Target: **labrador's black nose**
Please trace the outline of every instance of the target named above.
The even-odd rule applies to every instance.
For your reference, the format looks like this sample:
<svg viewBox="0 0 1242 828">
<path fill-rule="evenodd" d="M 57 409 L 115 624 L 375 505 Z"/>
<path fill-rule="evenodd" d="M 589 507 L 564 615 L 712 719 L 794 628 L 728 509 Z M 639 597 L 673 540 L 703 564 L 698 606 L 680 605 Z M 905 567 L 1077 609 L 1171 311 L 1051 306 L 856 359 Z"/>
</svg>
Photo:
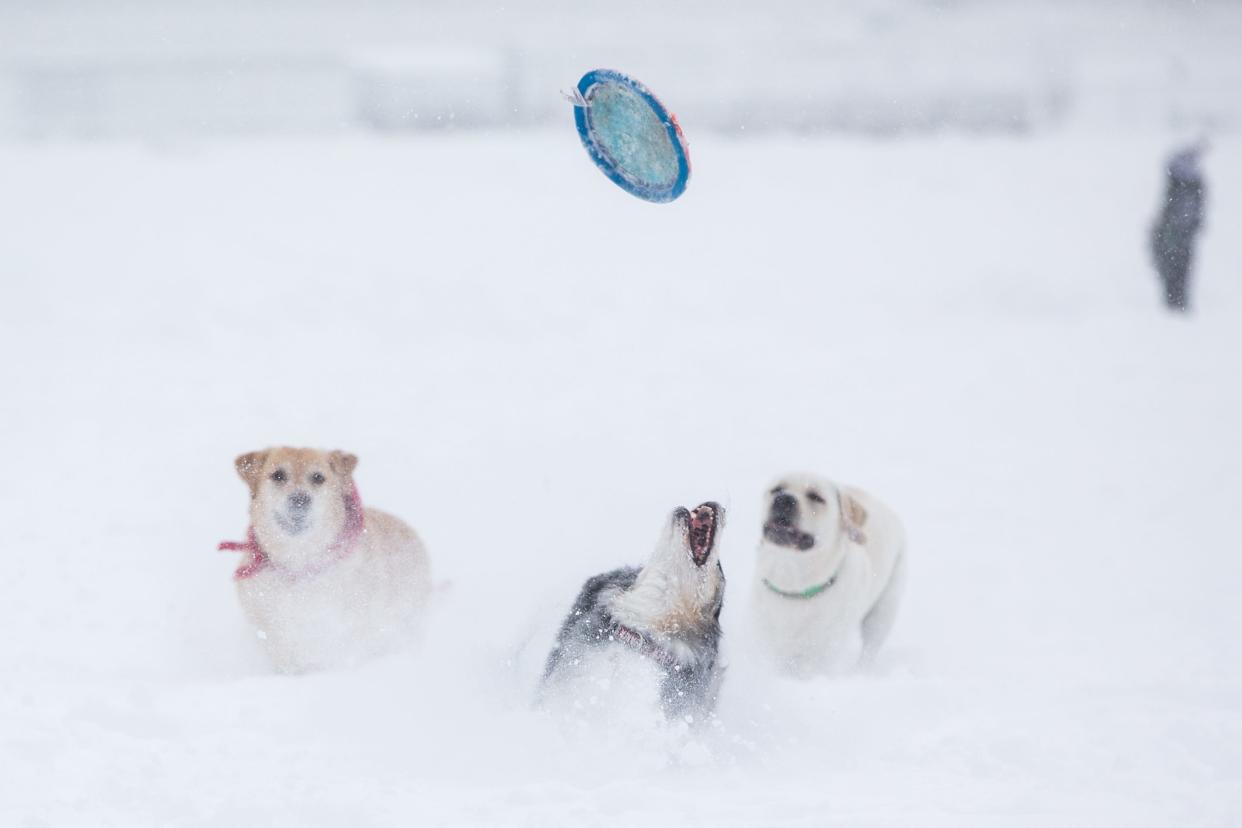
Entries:
<svg viewBox="0 0 1242 828">
<path fill-rule="evenodd" d="M 291 511 L 305 511 L 309 509 L 312 499 L 308 493 L 303 491 L 298 491 L 289 495 L 288 500 L 288 506 Z"/>
<path fill-rule="evenodd" d="M 776 495 L 771 505 L 771 518 L 774 523 L 783 524 L 792 524 L 797 510 L 797 499 L 788 493 L 783 492 Z"/>
</svg>

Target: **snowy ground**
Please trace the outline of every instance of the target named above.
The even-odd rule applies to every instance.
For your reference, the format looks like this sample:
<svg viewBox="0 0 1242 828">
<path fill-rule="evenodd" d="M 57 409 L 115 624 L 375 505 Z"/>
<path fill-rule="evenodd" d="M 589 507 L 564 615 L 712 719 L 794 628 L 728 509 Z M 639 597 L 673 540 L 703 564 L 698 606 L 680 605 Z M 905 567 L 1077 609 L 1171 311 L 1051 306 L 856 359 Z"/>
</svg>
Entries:
<svg viewBox="0 0 1242 828">
<path fill-rule="evenodd" d="M 265 825 L 1231 825 L 1242 808 L 1242 381 L 1242 139 L 1221 137 L 1207 164 L 1212 193 L 1194 316 L 1177 320 L 1161 312 L 1144 248 L 1167 138 L 1066 133 L 1025 140 L 695 142 L 696 176 L 682 201 L 658 208 L 626 197 L 590 168 L 569 128 L 554 133 L 163 148 L 62 146 L 1 148 L 0 361 L 0 513 L 8 559 L 0 605 L 0 825 Z M 451 581 L 425 648 L 342 674 L 271 676 L 234 601 L 231 557 L 213 546 L 245 531 L 245 491 L 230 465 L 235 454 L 279 442 L 355 450 L 363 500 L 407 517 L 427 539 L 439 579 Z M 724 619 L 731 663 L 717 724 L 701 732 L 591 730 L 530 710 L 531 668 L 583 576 L 645 557 L 669 508 L 710 498 L 731 507 L 722 553 L 730 584 Z M 746 594 L 765 481 L 788 468 L 810 468 L 865 486 L 891 502 L 907 522 L 913 567 L 907 602 L 883 662 L 870 674 L 800 683 L 765 676 L 748 656 Z"/>
</svg>

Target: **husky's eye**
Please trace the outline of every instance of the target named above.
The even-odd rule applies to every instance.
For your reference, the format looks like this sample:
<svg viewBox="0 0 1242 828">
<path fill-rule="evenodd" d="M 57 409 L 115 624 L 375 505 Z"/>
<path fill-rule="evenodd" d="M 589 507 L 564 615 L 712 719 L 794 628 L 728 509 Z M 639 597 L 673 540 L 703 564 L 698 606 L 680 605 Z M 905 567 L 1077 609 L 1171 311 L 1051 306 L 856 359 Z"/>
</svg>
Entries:
<svg viewBox="0 0 1242 828">
<path fill-rule="evenodd" d="M 320 472 L 314 472 L 310 477 L 310 482 L 314 485 L 318 486 L 323 484 L 326 479 L 324 475 Z"/>
<path fill-rule="evenodd" d="M 287 473 L 282 469 L 278 469 L 269 476 L 271 480 L 279 484 L 283 484 L 287 479 Z"/>
<path fill-rule="evenodd" d="M 770 494 L 775 495 L 780 493 L 783 491 L 783 487 L 778 485 L 774 487 L 770 490 Z"/>
<path fill-rule="evenodd" d="M 826 502 L 824 498 L 817 491 L 813 490 L 809 490 L 807 494 L 807 499 L 813 502 L 822 504 Z"/>
</svg>

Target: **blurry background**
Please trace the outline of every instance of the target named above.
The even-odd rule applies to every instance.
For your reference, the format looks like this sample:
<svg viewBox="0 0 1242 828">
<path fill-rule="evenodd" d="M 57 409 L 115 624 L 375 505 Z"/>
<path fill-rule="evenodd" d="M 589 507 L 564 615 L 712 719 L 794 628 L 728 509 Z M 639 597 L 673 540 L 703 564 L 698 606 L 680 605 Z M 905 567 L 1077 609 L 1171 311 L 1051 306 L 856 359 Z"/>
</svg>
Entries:
<svg viewBox="0 0 1242 828">
<path fill-rule="evenodd" d="M 528 0 L 524 2 L 281 0 L 195 2 L 148 0 L 7 0 L 0 9 L 0 135 L 19 138 L 194 137 L 235 134 L 513 127 L 546 124 L 564 115 L 556 90 L 571 87 L 586 68 L 620 67 L 651 83 L 697 131 L 836 131 L 886 134 L 951 129 L 1012 132 L 1045 129 L 1075 120 L 1126 128 L 1154 125 L 1232 130 L 1242 117 L 1242 52 L 1242 16 L 1230 0 L 1043 0 L 868 0 L 844 4 L 791 0 L 705 2 Z"/>
</svg>

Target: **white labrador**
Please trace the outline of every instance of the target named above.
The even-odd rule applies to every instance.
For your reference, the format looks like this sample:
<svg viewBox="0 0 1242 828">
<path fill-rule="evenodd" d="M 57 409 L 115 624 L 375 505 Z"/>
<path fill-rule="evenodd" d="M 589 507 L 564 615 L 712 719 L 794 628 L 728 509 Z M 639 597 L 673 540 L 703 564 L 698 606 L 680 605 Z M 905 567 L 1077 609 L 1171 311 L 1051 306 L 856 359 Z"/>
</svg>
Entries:
<svg viewBox="0 0 1242 828">
<path fill-rule="evenodd" d="M 780 478 L 766 495 L 766 516 L 758 556 L 752 603 L 757 639 L 779 670 L 797 675 L 830 672 L 872 657 L 886 638 L 895 618 L 903 579 L 905 548 L 904 529 L 895 514 L 877 499 L 861 491 L 810 474 L 793 474 Z"/>
</svg>

